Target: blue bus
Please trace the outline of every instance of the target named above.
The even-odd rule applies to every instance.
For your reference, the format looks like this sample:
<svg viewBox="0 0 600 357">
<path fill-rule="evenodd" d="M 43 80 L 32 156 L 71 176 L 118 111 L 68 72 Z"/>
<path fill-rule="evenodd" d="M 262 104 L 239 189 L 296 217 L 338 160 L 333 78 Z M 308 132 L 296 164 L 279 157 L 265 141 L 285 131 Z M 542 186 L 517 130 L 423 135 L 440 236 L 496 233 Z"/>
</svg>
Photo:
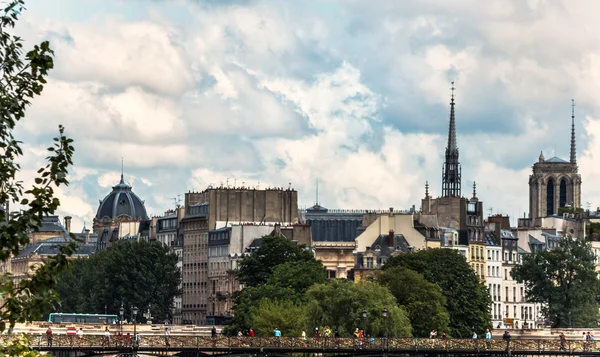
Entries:
<svg viewBox="0 0 600 357">
<path fill-rule="evenodd" d="M 65 313 L 50 313 L 48 318 L 48 322 L 55 323 L 66 323 L 89 324 L 105 324 L 114 325 L 118 323 L 118 319 L 117 315 L 97 314 L 87 314 Z"/>
</svg>

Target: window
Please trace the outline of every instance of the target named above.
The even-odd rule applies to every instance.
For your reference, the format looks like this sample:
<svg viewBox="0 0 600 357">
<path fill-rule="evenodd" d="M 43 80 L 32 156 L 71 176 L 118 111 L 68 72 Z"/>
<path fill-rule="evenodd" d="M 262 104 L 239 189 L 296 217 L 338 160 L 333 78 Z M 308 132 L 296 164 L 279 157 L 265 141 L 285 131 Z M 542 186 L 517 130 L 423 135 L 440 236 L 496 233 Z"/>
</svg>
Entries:
<svg viewBox="0 0 600 357">
<path fill-rule="evenodd" d="M 373 257 L 367 257 L 367 267 L 368 269 L 372 269 L 373 267 Z"/>
<path fill-rule="evenodd" d="M 507 269 L 504 269 L 504 276 L 505 280 L 509 280 L 507 279 L 508 277 Z"/>
<path fill-rule="evenodd" d="M 513 287 L 513 301 L 515 302 L 517 301 L 516 296 L 517 295 L 516 291 L 516 287 Z"/>
<path fill-rule="evenodd" d="M 335 279 L 336 277 L 336 271 L 332 270 L 329 270 L 327 271 L 328 275 L 328 279 Z"/>
</svg>

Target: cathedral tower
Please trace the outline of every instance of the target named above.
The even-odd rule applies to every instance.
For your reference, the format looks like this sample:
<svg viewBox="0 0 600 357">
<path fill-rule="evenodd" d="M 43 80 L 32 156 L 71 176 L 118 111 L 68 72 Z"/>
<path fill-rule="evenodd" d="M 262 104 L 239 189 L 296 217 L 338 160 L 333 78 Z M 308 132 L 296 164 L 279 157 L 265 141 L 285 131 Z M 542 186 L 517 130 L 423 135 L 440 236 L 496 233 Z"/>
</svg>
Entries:
<svg viewBox="0 0 600 357">
<path fill-rule="evenodd" d="M 450 106 L 450 117 L 448 138 L 448 142 L 445 153 L 445 161 L 442 170 L 442 197 L 461 197 L 461 169 L 459 161 L 459 151 L 457 145 L 456 135 L 454 91 L 454 82 L 452 82 L 452 90 Z"/>
<path fill-rule="evenodd" d="M 532 219 L 559 214 L 559 208 L 566 207 L 577 209 L 581 207 L 581 177 L 578 172 L 578 168 L 576 160 L 576 146 L 574 116 L 574 102 L 572 99 L 571 114 L 570 160 L 568 161 L 555 157 L 546 160 L 542 152 L 537 162 L 532 166 L 533 172 L 529 178 L 529 187 L 530 195 L 529 200 L 530 218 Z"/>
</svg>

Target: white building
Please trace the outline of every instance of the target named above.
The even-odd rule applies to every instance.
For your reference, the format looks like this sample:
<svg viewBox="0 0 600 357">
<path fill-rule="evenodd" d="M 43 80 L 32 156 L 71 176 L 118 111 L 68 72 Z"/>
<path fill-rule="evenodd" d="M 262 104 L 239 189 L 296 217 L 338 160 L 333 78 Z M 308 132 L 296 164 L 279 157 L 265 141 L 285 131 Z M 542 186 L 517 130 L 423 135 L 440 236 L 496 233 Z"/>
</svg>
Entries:
<svg viewBox="0 0 600 357">
<path fill-rule="evenodd" d="M 486 247 L 486 281 L 492 303 L 490 310 L 490 313 L 493 327 L 496 328 L 502 327 L 504 323 L 503 318 L 503 311 L 505 311 L 501 297 L 501 291 L 503 286 L 502 271 L 502 248 L 499 242 L 500 242 L 491 231 L 485 231 Z"/>
<path fill-rule="evenodd" d="M 184 208 L 182 207 L 175 210 L 168 210 L 162 217 L 158 217 L 156 221 L 156 239 L 164 245 L 170 247 L 178 257 L 177 266 L 181 272 L 182 271 L 183 251 L 183 235 L 180 229 L 180 221 L 184 215 Z M 172 323 L 177 324 L 182 324 L 182 318 L 181 310 L 182 306 L 182 295 L 174 298 L 174 304 L 172 310 Z M 179 288 L 182 289 L 181 282 Z"/>
</svg>

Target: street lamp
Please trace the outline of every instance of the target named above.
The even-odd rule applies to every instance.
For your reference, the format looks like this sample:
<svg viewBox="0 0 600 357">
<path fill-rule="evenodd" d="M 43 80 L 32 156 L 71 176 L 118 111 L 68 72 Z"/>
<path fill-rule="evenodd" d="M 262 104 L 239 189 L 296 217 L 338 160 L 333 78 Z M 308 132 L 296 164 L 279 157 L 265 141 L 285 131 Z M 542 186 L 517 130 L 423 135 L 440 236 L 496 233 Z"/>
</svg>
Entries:
<svg viewBox="0 0 600 357">
<path fill-rule="evenodd" d="M 134 344 L 137 345 L 137 338 L 136 321 L 136 317 L 139 310 L 138 309 L 136 306 L 132 306 L 132 310 L 134 327 L 134 334 L 133 338 L 134 340 Z"/>
<path fill-rule="evenodd" d="M 362 315 L 363 323 L 363 334 L 366 335 L 366 322 L 367 314 L 366 310 L 363 310 L 361 314 Z"/>
<path fill-rule="evenodd" d="M 124 310 L 123 302 L 119 310 L 120 316 L 120 329 L 122 335 L 123 329 L 123 321 L 125 309 Z"/>
<path fill-rule="evenodd" d="M 384 342 L 384 346 L 387 345 L 387 322 L 388 312 L 387 308 L 384 308 L 382 312 L 382 315 L 384 319 L 384 338 L 385 336 Z"/>
</svg>

